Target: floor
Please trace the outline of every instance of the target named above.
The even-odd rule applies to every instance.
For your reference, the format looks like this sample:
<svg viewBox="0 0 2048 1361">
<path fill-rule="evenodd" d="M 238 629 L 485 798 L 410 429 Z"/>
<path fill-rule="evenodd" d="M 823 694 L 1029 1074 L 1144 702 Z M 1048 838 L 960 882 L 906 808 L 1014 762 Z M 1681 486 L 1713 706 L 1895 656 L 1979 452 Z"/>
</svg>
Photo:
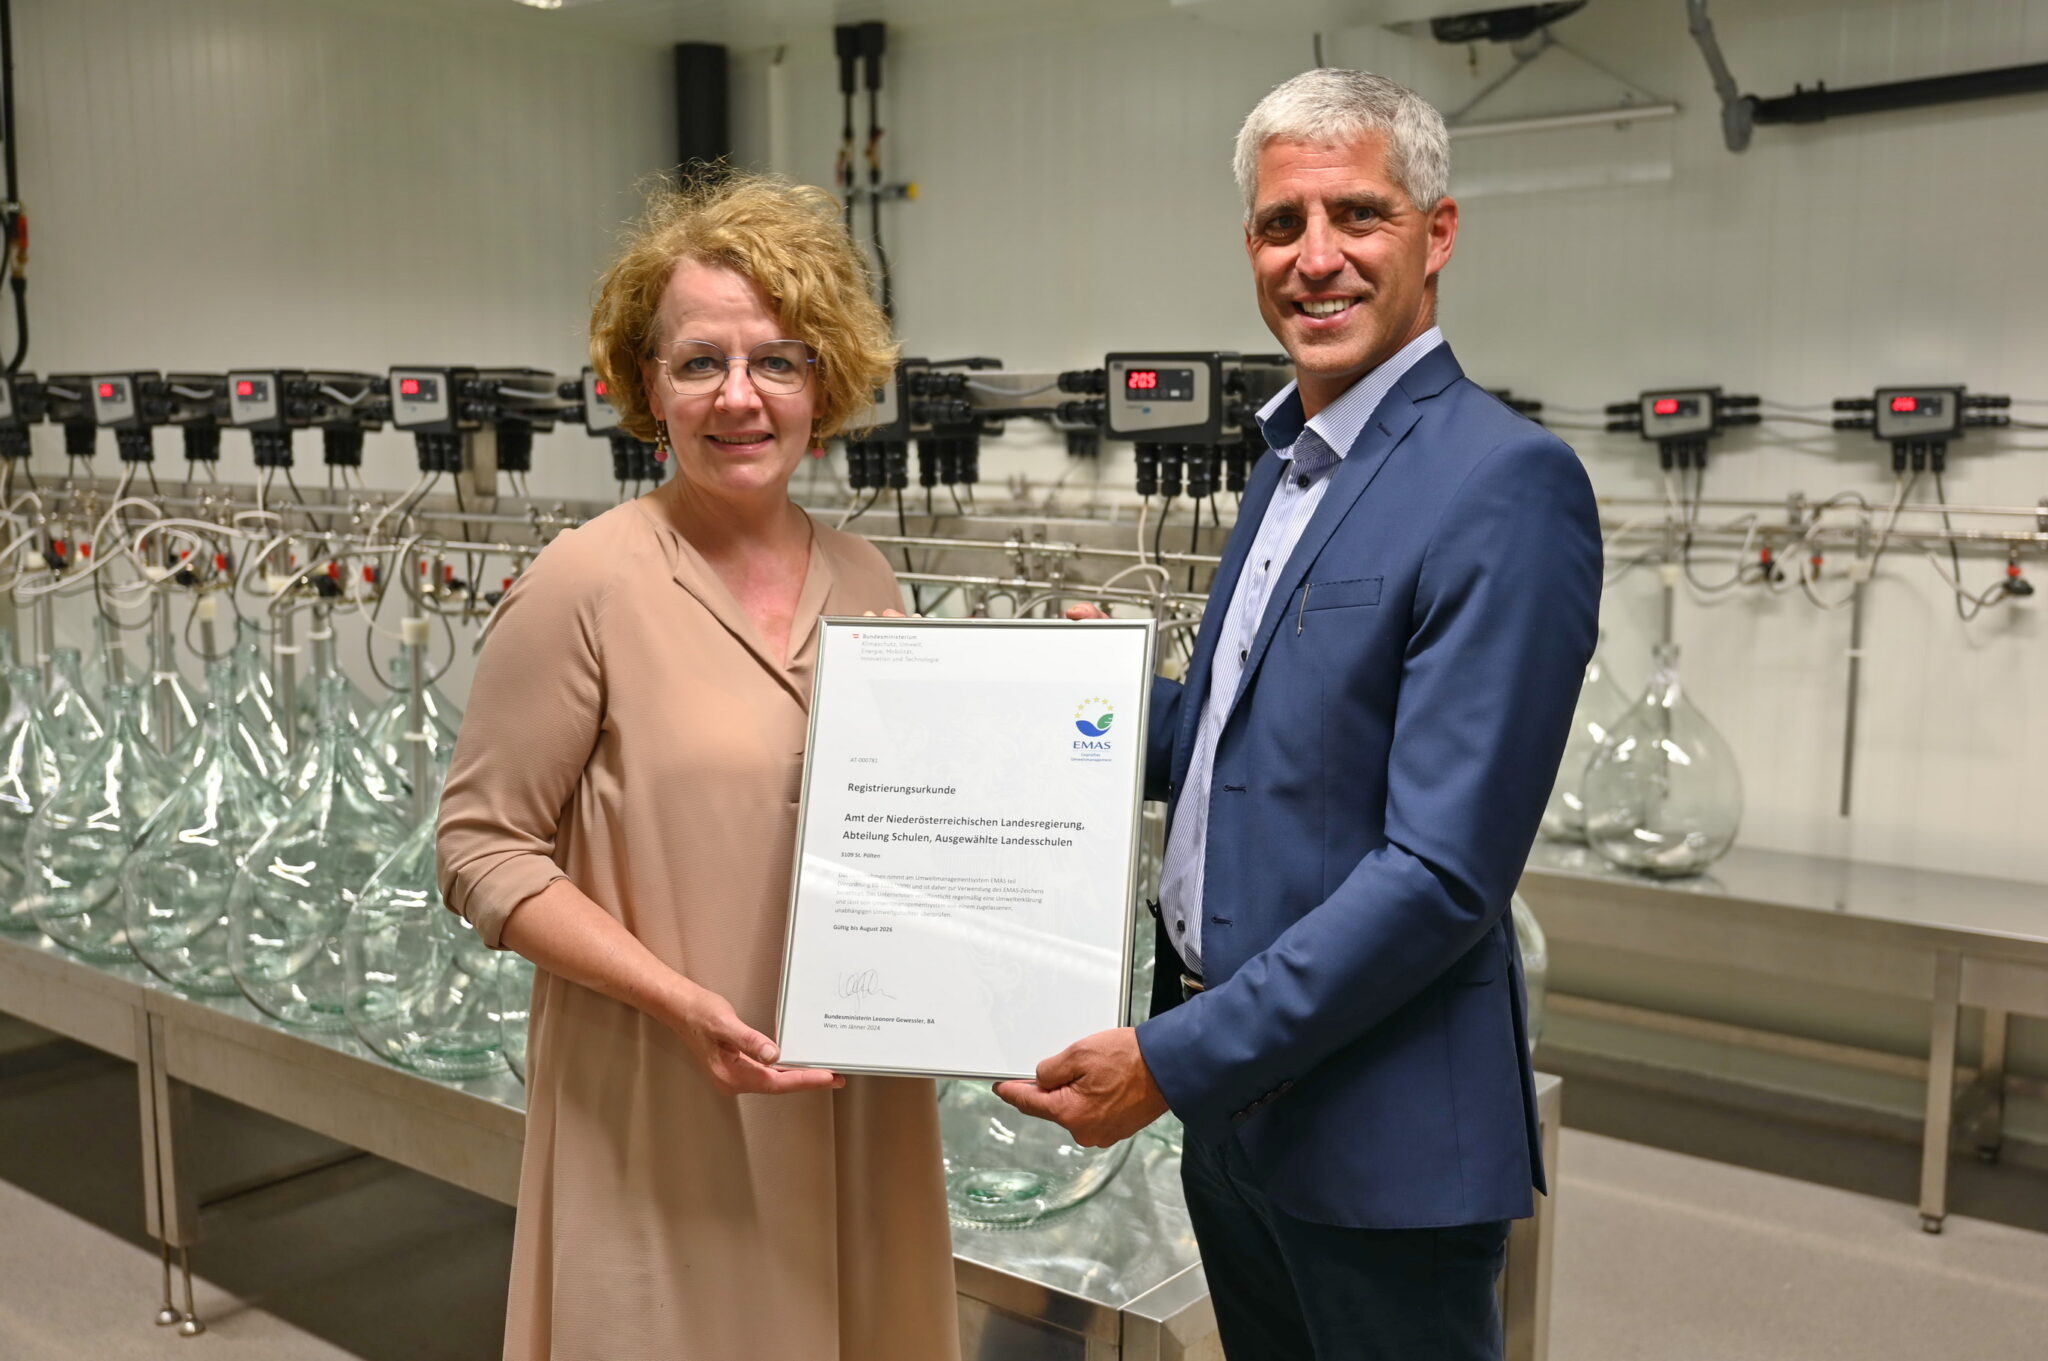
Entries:
<svg viewBox="0 0 2048 1361">
<path fill-rule="evenodd" d="M 1572 1127 L 1564 1135 L 1551 1354 L 1560 1361 L 1920 1361 L 1933 1356 L 2030 1361 L 2048 1352 L 2048 1177 L 1959 1163 L 1955 1215 L 1940 1238 L 1921 1234 L 1911 1205 L 1912 1149 L 1817 1132 L 1795 1134 L 1719 1111 L 1584 1082 L 1566 1092 Z M 133 1069 L 65 1043 L 0 1053 L 0 1357 L 8 1361 L 127 1361 L 131 1358 L 259 1358 L 263 1361 L 480 1361 L 495 1357 L 511 1215 L 506 1209 L 369 1158 L 309 1178 L 303 1192 L 244 1202 L 198 1256 L 206 1337 L 188 1341 L 151 1326 L 161 1269 L 140 1231 Z M 321 1153 L 305 1136 L 224 1104 L 202 1102 L 197 1115 L 223 1168 L 261 1152 L 270 1159 Z"/>
</svg>

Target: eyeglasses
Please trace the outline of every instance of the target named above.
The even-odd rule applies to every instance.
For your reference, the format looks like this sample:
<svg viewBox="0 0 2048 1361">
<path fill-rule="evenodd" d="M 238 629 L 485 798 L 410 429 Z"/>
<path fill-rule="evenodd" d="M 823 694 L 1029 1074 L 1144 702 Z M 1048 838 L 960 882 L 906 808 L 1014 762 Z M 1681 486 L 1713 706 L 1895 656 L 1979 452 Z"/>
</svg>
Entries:
<svg viewBox="0 0 2048 1361">
<path fill-rule="evenodd" d="M 806 343 L 788 338 L 762 342 L 743 356 L 726 354 L 719 346 L 703 341 L 680 341 L 655 361 L 663 367 L 670 388 L 679 395 L 694 396 L 714 393 L 725 385 L 732 363 L 744 363 L 751 383 L 762 392 L 785 396 L 804 390 L 817 359 Z"/>
</svg>

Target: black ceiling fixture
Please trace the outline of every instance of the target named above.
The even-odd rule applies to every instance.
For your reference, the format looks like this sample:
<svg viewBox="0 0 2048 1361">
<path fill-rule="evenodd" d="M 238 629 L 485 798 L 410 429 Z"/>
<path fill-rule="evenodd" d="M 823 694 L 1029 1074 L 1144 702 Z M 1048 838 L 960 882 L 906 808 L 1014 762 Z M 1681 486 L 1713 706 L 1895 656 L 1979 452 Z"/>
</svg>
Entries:
<svg viewBox="0 0 2048 1361">
<path fill-rule="evenodd" d="M 1530 4 L 1433 18 L 1429 21 L 1432 35 L 1439 42 L 1449 44 L 1468 44 L 1482 41 L 1515 42 L 1528 38 L 1541 29 L 1582 9 L 1588 0 L 1554 0 L 1550 3 Z"/>
</svg>

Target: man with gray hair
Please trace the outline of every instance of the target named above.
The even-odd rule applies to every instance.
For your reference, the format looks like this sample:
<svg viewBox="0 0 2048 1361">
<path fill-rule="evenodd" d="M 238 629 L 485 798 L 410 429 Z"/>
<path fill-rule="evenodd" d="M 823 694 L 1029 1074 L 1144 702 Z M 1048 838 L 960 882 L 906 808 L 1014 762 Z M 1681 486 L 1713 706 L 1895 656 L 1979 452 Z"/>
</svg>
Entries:
<svg viewBox="0 0 2048 1361">
<path fill-rule="evenodd" d="M 1147 795 L 1170 801 L 1153 1017 L 1141 1026 L 1088 1036 L 999 1093 L 1095 1146 L 1126 1137 L 1170 1108 L 1187 1125 L 1183 1179 L 1226 1352 L 1235 1361 L 1477 1361 L 1502 1352 L 1495 1292 L 1509 1220 L 1529 1214 L 1542 1180 L 1521 968 L 1507 909 L 1563 751 L 1581 675 L 1595 644 L 1602 555 L 1592 490 L 1573 450 L 1466 379 L 1436 325 L 1437 278 L 1452 256 L 1460 213 L 1448 193 L 1448 136 L 1439 113 L 1409 90 L 1367 73 L 1315 69 L 1280 85 L 1247 117 L 1235 152 L 1247 251 L 1264 320 L 1294 362 L 1295 381 L 1258 414 L 1271 453 L 1253 470 L 1184 681 L 1156 680 L 1148 736 Z"/>
</svg>

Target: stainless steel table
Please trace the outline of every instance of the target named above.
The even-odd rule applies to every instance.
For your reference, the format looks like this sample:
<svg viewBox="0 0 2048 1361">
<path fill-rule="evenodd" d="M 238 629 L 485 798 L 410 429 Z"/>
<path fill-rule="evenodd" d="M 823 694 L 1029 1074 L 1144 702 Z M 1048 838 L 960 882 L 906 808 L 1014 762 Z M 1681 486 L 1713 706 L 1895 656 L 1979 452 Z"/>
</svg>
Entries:
<svg viewBox="0 0 2048 1361">
<path fill-rule="evenodd" d="M 2002 1133 L 2006 1040 L 2010 1013 L 2048 1017 L 2048 886 L 1737 847 L 1703 877 L 1658 881 L 1614 869 L 1584 848 L 1539 842 L 1521 884 L 1554 947 L 1578 943 L 1691 962 L 1717 964 L 1767 976 L 1873 991 L 1927 1005 L 1930 1022 L 1919 1210 L 1923 1229 L 1939 1233 L 1947 1211 L 1947 1169 L 1957 1101 L 1957 1050 L 1963 1006 L 1983 1009 L 1983 1055 L 1973 1099 L 1982 1103 L 1976 1138 L 1980 1155 L 1995 1158 Z"/>
<path fill-rule="evenodd" d="M 508 1074 L 462 1083 L 440 1083 L 391 1067 L 348 1034 L 314 1034 L 280 1027 L 241 998 L 194 998 L 175 993 L 138 965 L 85 963 L 39 937 L 0 936 L 0 1010 L 138 1064 L 148 1230 L 165 1248 L 165 1300 L 157 1319 L 192 1335 L 204 1330 L 192 1307 L 189 1253 L 204 1234 L 203 1205 L 179 1155 L 182 1107 L 191 1088 L 208 1091 L 340 1142 L 509 1204 L 516 1200 L 524 1124 L 522 1087 Z M 1178 1187 L 1178 1157 L 1163 1141 L 1141 1134 L 1124 1170 L 1094 1200 L 1046 1224 L 1018 1230 L 955 1229 L 954 1241 L 963 1338 L 973 1361 L 1216 1361 L 1221 1355 L 1209 1298 Z M 1544 1361 L 1555 1198 L 1540 1199 L 1537 1217 L 1514 1227 L 1502 1289 L 1511 1361 Z M 1538 1083 L 1547 1159 L 1555 1170 L 1561 1082 L 1546 1074 Z M 174 1252 L 184 1267 L 183 1308 L 172 1304 L 170 1261 Z"/>
</svg>

